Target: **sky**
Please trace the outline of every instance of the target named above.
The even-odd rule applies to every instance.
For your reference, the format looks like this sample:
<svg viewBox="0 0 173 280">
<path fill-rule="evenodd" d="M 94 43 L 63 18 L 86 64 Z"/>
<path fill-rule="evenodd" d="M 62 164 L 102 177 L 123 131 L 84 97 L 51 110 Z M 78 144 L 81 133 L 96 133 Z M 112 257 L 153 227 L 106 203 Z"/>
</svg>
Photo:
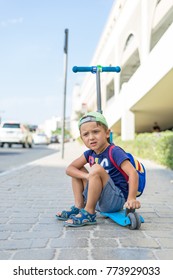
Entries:
<svg viewBox="0 0 173 280">
<path fill-rule="evenodd" d="M 67 65 L 66 116 L 70 116 L 71 110 L 71 100 L 73 88 L 76 84 L 82 83 L 84 75 L 80 73 L 76 74 L 72 72 L 73 65 L 82 66 L 88 66 L 90 65 L 113 5 L 116 0 L 0 0 L 0 114 L 2 121 L 9 120 L 15 120 L 31 124 L 42 124 L 44 121 L 53 117 L 62 117 L 64 86 L 65 58 L 64 49 L 65 29 L 69 30 Z"/>
</svg>

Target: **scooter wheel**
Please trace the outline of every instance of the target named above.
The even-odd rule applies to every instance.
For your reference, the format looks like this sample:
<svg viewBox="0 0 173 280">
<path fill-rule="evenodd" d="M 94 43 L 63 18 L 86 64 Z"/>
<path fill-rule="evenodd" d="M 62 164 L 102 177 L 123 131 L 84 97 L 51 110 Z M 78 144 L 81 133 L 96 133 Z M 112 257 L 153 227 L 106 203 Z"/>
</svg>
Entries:
<svg viewBox="0 0 173 280">
<path fill-rule="evenodd" d="M 132 213 L 132 212 L 127 215 L 129 217 L 130 221 L 129 229 L 132 230 L 136 229 L 137 227 L 137 221 L 135 216 L 134 213 Z"/>
<path fill-rule="evenodd" d="M 136 222 L 137 224 L 136 229 L 139 229 L 141 226 L 141 222 L 139 214 L 136 212 L 134 212 L 135 218 L 136 218 Z"/>
</svg>

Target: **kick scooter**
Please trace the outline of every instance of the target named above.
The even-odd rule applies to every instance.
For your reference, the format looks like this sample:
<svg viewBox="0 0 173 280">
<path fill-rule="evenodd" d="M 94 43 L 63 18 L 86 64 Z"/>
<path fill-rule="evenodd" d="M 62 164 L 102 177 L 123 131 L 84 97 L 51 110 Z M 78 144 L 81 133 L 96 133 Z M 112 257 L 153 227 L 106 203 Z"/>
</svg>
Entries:
<svg viewBox="0 0 173 280">
<path fill-rule="evenodd" d="M 141 223 L 145 223 L 143 217 L 136 212 L 135 213 L 135 209 L 123 209 L 123 210 L 116 212 L 112 213 L 102 212 L 99 213 L 103 216 L 111 219 L 118 224 L 122 226 L 128 226 L 131 230 L 135 229 L 139 229 L 141 225 Z M 74 73 L 81 72 L 90 72 L 94 74 L 96 74 L 96 79 L 97 99 L 97 111 L 101 113 L 102 113 L 101 98 L 101 94 L 100 73 L 103 72 L 114 72 L 119 73 L 122 69 L 118 66 L 113 67 L 113 66 L 104 67 L 99 65 L 95 66 L 80 66 L 82 67 L 75 66 L 71 69 Z M 112 143 L 112 137 L 113 139 L 112 131 L 110 134 L 110 140 Z"/>
</svg>

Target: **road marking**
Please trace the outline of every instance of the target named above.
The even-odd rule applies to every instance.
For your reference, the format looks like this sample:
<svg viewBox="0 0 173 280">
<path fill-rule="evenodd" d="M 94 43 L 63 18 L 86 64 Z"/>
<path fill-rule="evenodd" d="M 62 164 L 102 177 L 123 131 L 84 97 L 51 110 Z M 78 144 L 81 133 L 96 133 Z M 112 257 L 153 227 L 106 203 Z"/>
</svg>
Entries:
<svg viewBox="0 0 173 280">
<path fill-rule="evenodd" d="M 31 167 L 38 164 L 40 161 L 44 160 L 49 157 L 53 155 L 54 155 L 54 153 L 50 155 L 48 155 L 43 157 L 28 163 L 14 168 L 12 168 L 9 170 L 3 172 L 3 170 L 0 174 L 0 177 L 11 174 L 12 173 L 19 171 L 28 167 Z"/>
</svg>

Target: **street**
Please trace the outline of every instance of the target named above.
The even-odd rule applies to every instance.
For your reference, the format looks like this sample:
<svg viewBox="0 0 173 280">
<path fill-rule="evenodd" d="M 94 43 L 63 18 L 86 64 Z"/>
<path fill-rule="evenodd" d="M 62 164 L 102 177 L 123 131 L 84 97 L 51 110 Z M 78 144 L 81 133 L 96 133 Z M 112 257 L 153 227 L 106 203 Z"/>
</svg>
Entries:
<svg viewBox="0 0 173 280">
<path fill-rule="evenodd" d="M 47 146 L 45 145 L 34 145 L 33 148 L 29 149 L 30 148 L 25 149 L 20 146 L 15 145 L 10 148 L 9 149 L 6 145 L 4 148 L 0 148 L 0 174 L 11 170 L 20 167 L 20 166 L 28 164 L 28 163 L 57 152 L 58 146 L 52 145 L 51 144 Z"/>
</svg>

